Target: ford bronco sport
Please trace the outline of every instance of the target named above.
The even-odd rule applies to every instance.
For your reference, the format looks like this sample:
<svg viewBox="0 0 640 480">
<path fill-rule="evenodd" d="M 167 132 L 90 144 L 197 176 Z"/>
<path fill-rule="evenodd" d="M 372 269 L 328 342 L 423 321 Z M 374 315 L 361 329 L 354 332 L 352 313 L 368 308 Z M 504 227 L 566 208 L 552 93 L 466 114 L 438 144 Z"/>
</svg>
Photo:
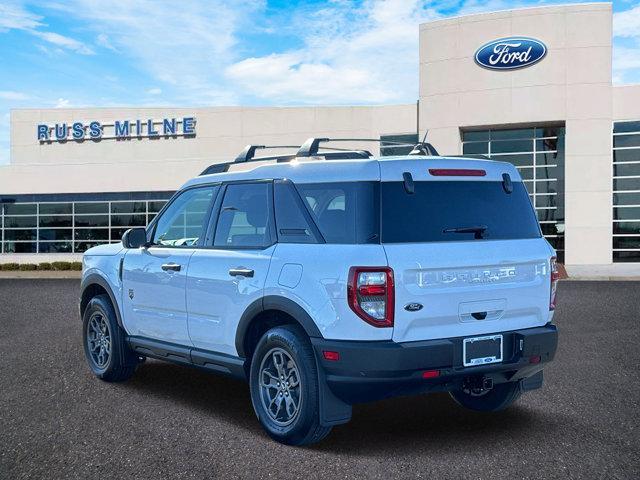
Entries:
<svg viewBox="0 0 640 480">
<path fill-rule="evenodd" d="M 558 276 L 554 251 L 542 235 L 525 186 L 514 165 L 495 161 L 436 156 L 428 144 L 419 144 L 409 156 L 374 158 L 364 150 L 346 151 L 319 146 L 330 139 L 309 139 L 296 154 L 255 158 L 256 146 L 248 146 L 234 162 L 215 165 L 185 184 L 146 228 L 127 230 L 121 243 L 94 247 L 84 254 L 80 311 L 83 323 L 83 343 L 88 363 L 95 376 L 110 382 L 127 380 L 146 357 L 179 363 L 248 380 L 254 411 L 268 435 L 280 442 L 297 446 L 320 441 L 335 425 L 350 421 L 352 404 L 399 395 L 446 391 L 463 407 L 479 411 L 496 411 L 508 407 L 524 392 L 541 387 L 544 366 L 554 358 L 558 334 L 552 322 Z"/>
</svg>

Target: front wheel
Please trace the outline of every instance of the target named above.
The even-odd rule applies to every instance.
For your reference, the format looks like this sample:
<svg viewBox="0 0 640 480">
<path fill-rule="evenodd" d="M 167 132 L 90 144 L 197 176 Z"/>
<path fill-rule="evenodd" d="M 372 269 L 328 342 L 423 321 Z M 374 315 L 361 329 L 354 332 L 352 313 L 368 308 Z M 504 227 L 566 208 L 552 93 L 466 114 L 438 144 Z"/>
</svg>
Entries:
<svg viewBox="0 0 640 480">
<path fill-rule="evenodd" d="M 490 390 L 479 393 L 467 389 L 451 391 L 450 394 L 455 401 L 462 406 L 471 410 L 487 412 L 494 412 L 504 410 L 517 400 L 522 393 L 519 382 L 509 382 L 495 385 Z"/>
<path fill-rule="evenodd" d="M 251 397 L 254 409 L 262 426 L 272 438 L 281 443 L 292 445 L 303 445 L 318 442 L 330 432 L 331 427 L 321 427 L 319 416 L 319 394 L 317 368 L 313 351 L 305 332 L 299 327 L 291 325 L 279 326 L 266 332 L 259 342 L 251 361 L 250 384 Z"/>
<path fill-rule="evenodd" d="M 83 314 L 83 340 L 85 355 L 90 368 L 97 377 L 107 382 L 117 382 L 129 379 L 133 374 L 139 360 L 126 344 L 123 330 L 119 327 L 113 306 L 107 295 L 99 295 L 91 299 Z"/>
</svg>

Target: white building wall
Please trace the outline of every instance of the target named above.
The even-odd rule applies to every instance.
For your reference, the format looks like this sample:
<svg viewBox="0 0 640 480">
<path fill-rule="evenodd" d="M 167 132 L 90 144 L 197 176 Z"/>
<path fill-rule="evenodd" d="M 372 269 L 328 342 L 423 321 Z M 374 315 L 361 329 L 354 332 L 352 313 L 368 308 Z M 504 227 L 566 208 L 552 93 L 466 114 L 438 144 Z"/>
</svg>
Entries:
<svg viewBox="0 0 640 480">
<path fill-rule="evenodd" d="M 185 109 L 150 108 L 142 109 L 13 110 L 11 114 L 11 164 L 0 168 L 0 194 L 17 194 L 146 191 L 174 190 L 211 164 L 233 160 L 246 144 L 298 145 L 310 137 L 340 137 L 379 138 L 381 134 L 417 132 L 417 104 L 383 106 L 260 108 L 220 107 Z M 120 120 L 180 118 L 191 115 L 196 118 L 196 136 L 192 138 L 133 138 L 125 140 L 104 139 L 99 141 L 38 142 L 36 128 L 39 123 L 47 124 L 98 121 L 102 124 Z M 373 143 L 366 146 L 373 152 L 378 153 L 378 145 Z M 362 141 L 351 146 L 363 147 Z"/>
<path fill-rule="evenodd" d="M 521 9 L 460 17 L 420 25 L 420 130 L 428 129 L 430 141 L 444 153 L 462 153 L 460 129 L 472 127 L 499 128 L 506 125 L 564 122 L 566 127 L 565 172 L 565 244 L 567 265 L 595 265 L 612 264 L 612 160 L 612 121 L 618 117 L 631 118 L 640 114 L 639 87 L 613 88 L 611 82 L 612 42 L 612 4 L 598 3 Z M 507 36 L 526 36 L 541 40 L 548 48 L 547 56 L 537 64 L 515 71 L 494 71 L 481 68 L 473 61 L 477 48 L 490 41 Z"/>
</svg>

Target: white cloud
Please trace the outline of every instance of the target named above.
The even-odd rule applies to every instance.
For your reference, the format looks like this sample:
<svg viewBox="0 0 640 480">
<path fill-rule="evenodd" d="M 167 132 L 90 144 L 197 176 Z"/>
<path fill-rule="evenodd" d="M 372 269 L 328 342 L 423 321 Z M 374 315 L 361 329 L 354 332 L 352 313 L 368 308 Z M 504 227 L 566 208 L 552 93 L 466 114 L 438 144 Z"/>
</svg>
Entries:
<svg viewBox="0 0 640 480">
<path fill-rule="evenodd" d="M 0 91 L 0 99 L 7 100 L 15 101 L 19 101 L 28 100 L 30 97 L 30 95 L 21 92 L 11 91 Z"/>
<path fill-rule="evenodd" d="M 291 21 L 292 28 L 303 40 L 304 46 L 298 50 L 242 60 L 227 68 L 226 74 L 229 79 L 256 97 L 284 103 L 370 103 L 414 101 L 418 94 L 418 24 L 439 17 L 435 11 L 424 7 L 422 2 L 401 0 L 381 1 L 375 0 L 357 6 L 344 2 L 337 2 L 316 11 L 299 11 Z"/>
<path fill-rule="evenodd" d="M 205 2 L 186 0 L 179 4 L 142 0 L 119 3 L 117 8 L 105 8 L 104 0 L 71 0 L 51 4 L 47 7 L 82 21 L 83 26 L 99 34 L 98 45 L 106 41 L 124 55 L 134 60 L 136 67 L 151 75 L 155 81 L 171 85 L 191 103 L 216 103 L 220 101 L 233 101 L 233 90 L 222 83 L 221 73 L 224 67 L 237 58 L 237 32 L 242 24 L 251 22 L 252 13 L 262 5 L 250 0 L 223 1 L 219 0 Z"/>
<path fill-rule="evenodd" d="M 83 55 L 92 55 L 94 54 L 93 50 L 81 42 L 54 32 L 43 32 L 34 30 L 29 33 L 43 40 L 56 46 L 71 50 Z"/>
<path fill-rule="evenodd" d="M 27 11 L 21 6 L 17 4 L 0 4 L 0 32 L 15 29 L 23 30 L 32 29 L 42 26 L 40 22 L 42 17 L 31 13 Z"/>
<path fill-rule="evenodd" d="M 39 29 L 44 26 L 40 21 L 42 17 L 29 12 L 15 2 L 11 4 L 0 4 L 0 32 L 5 32 L 11 30 L 20 30 L 28 33 L 50 44 L 85 55 L 90 55 L 94 53 L 90 48 L 83 43 L 75 39 L 53 32 Z"/>
<path fill-rule="evenodd" d="M 159 88 L 151 88 L 146 91 L 146 94 L 151 95 L 160 95 L 162 92 L 163 91 Z"/>
<path fill-rule="evenodd" d="M 68 108 L 71 106 L 69 100 L 64 98 L 58 98 L 54 105 L 54 108 Z"/>
<path fill-rule="evenodd" d="M 614 13 L 613 18 L 613 35 L 619 37 L 633 37 L 640 38 L 640 5 L 639 5 L 629 10 Z"/>
<path fill-rule="evenodd" d="M 97 35 L 96 39 L 96 43 L 101 46 L 108 49 L 115 51 L 117 51 L 117 50 L 112 44 L 109 38 L 106 34 L 102 33 L 101 33 Z"/>
<path fill-rule="evenodd" d="M 640 5 L 625 11 L 614 13 L 613 18 L 613 35 L 620 40 L 616 43 L 614 37 L 613 60 L 613 82 L 617 84 L 629 83 L 633 82 L 637 83 L 640 75 Z"/>
</svg>

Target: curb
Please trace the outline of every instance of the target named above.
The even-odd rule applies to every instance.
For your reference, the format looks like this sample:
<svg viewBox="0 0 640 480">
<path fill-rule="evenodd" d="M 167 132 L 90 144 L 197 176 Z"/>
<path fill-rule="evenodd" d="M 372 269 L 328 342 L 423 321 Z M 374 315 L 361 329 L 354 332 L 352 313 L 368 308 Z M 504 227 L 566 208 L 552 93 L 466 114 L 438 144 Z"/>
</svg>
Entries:
<svg viewBox="0 0 640 480">
<path fill-rule="evenodd" d="M 80 279 L 82 274 L 80 271 L 0 271 L 0 279 Z"/>
</svg>

